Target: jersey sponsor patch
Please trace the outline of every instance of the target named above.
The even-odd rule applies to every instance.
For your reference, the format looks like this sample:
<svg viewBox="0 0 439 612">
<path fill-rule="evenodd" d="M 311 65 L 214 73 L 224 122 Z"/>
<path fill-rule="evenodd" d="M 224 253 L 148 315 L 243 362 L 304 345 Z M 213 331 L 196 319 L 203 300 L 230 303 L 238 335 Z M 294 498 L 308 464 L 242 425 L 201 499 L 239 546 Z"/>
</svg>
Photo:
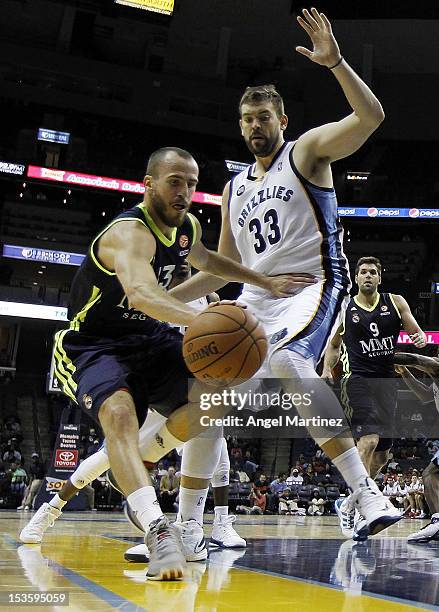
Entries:
<svg viewBox="0 0 439 612">
<path fill-rule="evenodd" d="M 183 234 L 183 235 L 180 236 L 179 240 L 179 244 L 183 249 L 187 247 L 189 243 L 189 239 L 188 236 Z"/>
<path fill-rule="evenodd" d="M 241 185 L 238 189 L 236 193 L 237 197 L 238 196 L 242 195 L 245 191 L 245 185 Z"/>
</svg>

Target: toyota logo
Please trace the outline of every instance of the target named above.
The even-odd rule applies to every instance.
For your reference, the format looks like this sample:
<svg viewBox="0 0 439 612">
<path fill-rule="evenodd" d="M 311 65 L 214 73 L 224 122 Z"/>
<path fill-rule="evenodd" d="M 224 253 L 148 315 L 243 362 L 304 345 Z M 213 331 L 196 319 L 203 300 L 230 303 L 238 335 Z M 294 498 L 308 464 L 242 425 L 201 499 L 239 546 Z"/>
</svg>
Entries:
<svg viewBox="0 0 439 612">
<path fill-rule="evenodd" d="M 70 461 L 74 460 L 75 454 L 69 451 L 64 451 L 59 454 L 59 456 L 60 460 L 65 461 Z"/>
</svg>

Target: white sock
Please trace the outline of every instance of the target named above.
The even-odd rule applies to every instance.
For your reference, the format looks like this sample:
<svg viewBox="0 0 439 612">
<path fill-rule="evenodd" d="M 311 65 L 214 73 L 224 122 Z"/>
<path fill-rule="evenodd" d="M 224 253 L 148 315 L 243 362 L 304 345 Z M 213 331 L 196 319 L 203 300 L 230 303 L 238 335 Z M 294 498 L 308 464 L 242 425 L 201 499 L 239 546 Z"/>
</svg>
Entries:
<svg viewBox="0 0 439 612">
<path fill-rule="evenodd" d="M 177 519 L 178 522 L 184 522 L 192 519 L 197 521 L 202 527 L 203 521 L 204 510 L 208 492 L 208 488 L 200 489 L 189 489 L 180 485 L 179 498 L 179 509 Z"/>
<path fill-rule="evenodd" d="M 336 457 L 331 459 L 332 463 L 336 466 L 346 482 L 349 488 L 353 491 L 359 488 L 360 484 L 364 483 L 365 479 L 369 476 L 361 460 L 357 447 L 353 447 Z"/>
<path fill-rule="evenodd" d="M 142 453 L 142 460 L 152 462 L 150 463 L 155 463 L 172 450 L 184 444 L 184 442 L 175 437 L 170 433 L 166 424 L 165 423 L 149 442 L 147 448 L 144 449 Z"/>
<path fill-rule="evenodd" d="M 215 506 L 214 511 L 215 514 L 214 521 L 216 523 L 221 521 L 223 517 L 227 517 L 229 513 L 229 507 L 227 506 Z"/>
<path fill-rule="evenodd" d="M 57 493 L 49 502 L 49 505 L 61 511 L 67 502 L 67 501 L 61 499 Z"/>
<path fill-rule="evenodd" d="M 73 486 L 78 489 L 81 489 L 103 474 L 110 466 L 108 456 L 105 450 L 101 449 L 81 462 L 75 471 L 70 477 L 70 481 Z"/>
<path fill-rule="evenodd" d="M 146 534 L 147 533 L 151 522 L 163 516 L 163 514 L 156 496 L 155 490 L 153 486 L 144 486 L 127 496 L 127 500 L 131 507 L 135 512 L 137 518 L 141 524 Z"/>
</svg>

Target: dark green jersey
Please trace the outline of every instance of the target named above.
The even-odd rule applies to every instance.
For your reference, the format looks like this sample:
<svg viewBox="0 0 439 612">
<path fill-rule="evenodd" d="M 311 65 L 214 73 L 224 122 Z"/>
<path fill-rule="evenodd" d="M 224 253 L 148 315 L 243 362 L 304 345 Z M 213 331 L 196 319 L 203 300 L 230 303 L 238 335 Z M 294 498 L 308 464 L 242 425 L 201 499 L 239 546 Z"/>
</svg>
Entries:
<svg viewBox="0 0 439 612">
<path fill-rule="evenodd" d="M 401 318 L 392 293 L 382 293 L 377 295 L 377 301 L 372 307 L 368 308 L 359 304 L 355 297 L 351 299 L 346 310 L 342 334 L 343 343 L 341 360 L 343 365 L 344 376 L 351 373 L 374 377 L 386 377 L 394 375 L 394 355 L 399 332 L 401 328 Z"/>
<path fill-rule="evenodd" d="M 117 337 L 128 334 L 144 334 L 153 336 L 169 326 L 163 323 L 129 307 L 127 298 L 115 273 L 106 269 L 99 260 L 97 254 L 97 241 L 114 223 L 142 223 L 152 234 L 156 243 L 156 251 L 151 263 L 159 285 L 166 289 L 172 281 L 175 270 L 186 258 L 196 238 L 196 228 L 194 217 L 188 214 L 182 226 L 173 230 L 173 235 L 171 239 L 166 238 L 154 222 L 142 203 L 117 216 L 93 241 L 83 262 L 75 276 L 71 288 L 68 312 L 70 323 L 70 330 L 77 331 L 94 336 Z"/>
</svg>

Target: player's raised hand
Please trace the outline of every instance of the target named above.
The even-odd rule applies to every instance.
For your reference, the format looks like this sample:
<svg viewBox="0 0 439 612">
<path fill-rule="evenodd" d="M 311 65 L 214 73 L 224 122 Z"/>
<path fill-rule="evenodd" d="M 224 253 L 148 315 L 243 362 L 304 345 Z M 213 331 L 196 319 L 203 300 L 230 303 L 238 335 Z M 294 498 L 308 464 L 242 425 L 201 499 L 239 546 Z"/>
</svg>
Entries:
<svg viewBox="0 0 439 612">
<path fill-rule="evenodd" d="M 331 24 L 327 18 L 323 13 L 319 13 L 316 8 L 311 8 L 310 12 L 306 9 L 302 9 L 303 17 L 298 15 L 297 20 L 310 37 L 313 47 L 313 51 L 301 46 L 297 46 L 296 51 L 316 63 L 328 67 L 334 67 L 341 58 L 341 54 L 336 40 L 332 32 Z"/>
<path fill-rule="evenodd" d="M 427 344 L 427 340 L 425 335 L 422 331 L 421 333 L 416 333 L 411 335 L 410 337 L 416 348 L 424 348 Z"/>
<path fill-rule="evenodd" d="M 268 284 L 268 289 L 274 297 L 281 298 L 288 297 L 297 290 L 313 284 L 317 283 L 318 279 L 312 275 L 305 273 L 292 273 L 288 274 L 283 274 L 275 276 L 271 276 L 267 278 Z"/>
</svg>

